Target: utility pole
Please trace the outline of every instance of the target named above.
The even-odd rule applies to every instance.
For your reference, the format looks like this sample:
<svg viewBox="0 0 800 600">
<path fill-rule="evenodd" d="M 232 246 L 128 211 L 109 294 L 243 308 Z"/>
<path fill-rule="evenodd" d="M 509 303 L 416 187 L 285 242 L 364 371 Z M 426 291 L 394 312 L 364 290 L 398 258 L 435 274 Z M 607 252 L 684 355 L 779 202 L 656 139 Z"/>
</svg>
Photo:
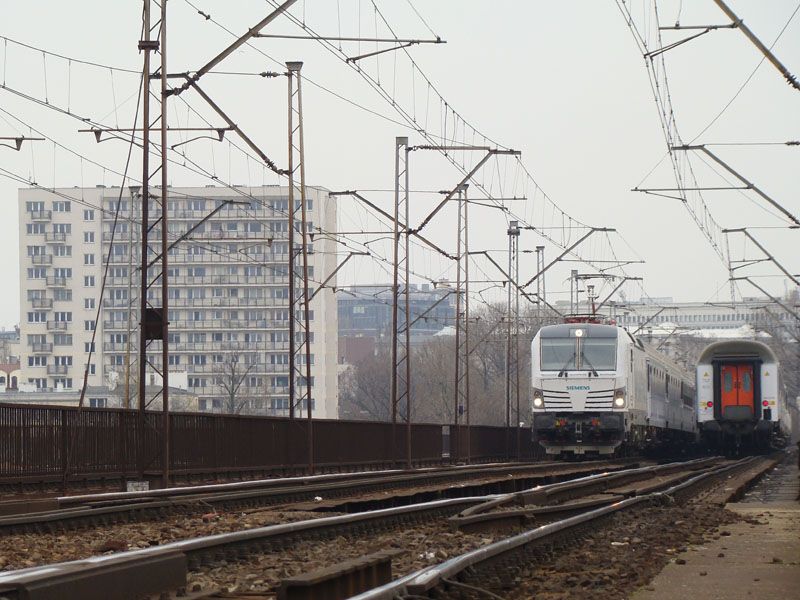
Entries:
<svg viewBox="0 0 800 600">
<path fill-rule="evenodd" d="M 144 0 L 143 15 L 143 38 L 137 46 L 143 53 L 143 137 L 142 141 L 143 169 L 141 196 L 141 253 L 139 369 L 137 425 L 138 429 L 137 458 L 139 477 L 143 479 L 149 463 L 145 455 L 146 407 L 159 396 L 162 403 L 161 462 L 163 487 L 169 486 L 170 470 L 170 445 L 168 347 L 168 286 L 167 275 L 168 261 L 167 192 L 168 188 L 167 99 L 171 92 L 168 88 L 166 42 L 167 14 L 167 0 L 161 0 L 157 39 L 152 39 L 151 0 Z M 160 52 L 160 63 L 158 74 L 160 81 L 160 114 L 159 119 L 161 163 L 156 172 L 150 172 L 151 132 L 152 127 L 150 93 L 152 52 Z M 147 399 L 147 369 L 148 365 L 161 377 L 160 388 L 151 399 Z M 153 365 L 146 354 L 153 340 L 161 340 L 161 365 Z M 159 171 L 161 175 L 161 195 L 155 196 L 150 193 L 150 180 Z M 150 201 L 158 197 L 156 209 L 160 208 L 160 215 L 154 221 L 150 222 Z M 148 301 L 151 288 L 160 290 L 160 298 L 154 293 L 153 302 Z M 150 253 L 154 254 L 159 246 L 161 255 L 151 260 Z"/>
<path fill-rule="evenodd" d="M 513 276 L 514 316 L 514 337 L 513 358 L 515 377 L 516 420 L 515 425 L 517 441 L 517 450 L 516 455 L 517 461 L 521 460 L 521 436 L 520 421 L 521 417 L 520 396 L 520 375 L 519 352 L 520 322 L 520 317 L 519 302 L 520 302 L 518 285 L 519 281 L 519 258 L 518 237 L 514 244 L 513 263 L 513 270 L 509 272 Z"/>
<path fill-rule="evenodd" d="M 127 296 L 126 300 L 128 305 L 127 316 L 126 350 L 125 367 L 125 387 L 124 406 L 127 410 L 131 408 L 131 390 L 130 386 L 131 380 L 131 341 L 133 310 L 132 298 L 133 282 L 133 246 L 134 234 L 133 230 L 134 216 L 134 199 L 141 199 L 141 186 L 130 186 L 130 199 L 128 219 L 128 268 L 127 273 L 128 277 Z"/>
<path fill-rule="evenodd" d="M 457 220 L 456 285 L 456 321 L 455 344 L 456 348 L 454 406 L 455 411 L 456 447 L 459 451 L 458 418 L 461 410 L 465 412 L 465 459 L 468 464 L 471 458 L 470 419 L 470 391 L 469 312 L 469 278 L 468 201 L 467 192 L 468 184 L 463 183 L 457 188 L 458 214 Z"/>
<path fill-rule="evenodd" d="M 289 373 L 290 419 L 294 419 L 298 384 L 305 388 L 299 395 L 299 403 L 306 402 L 308 468 L 310 473 L 314 473 L 311 367 L 311 341 L 308 276 L 307 209 L 303 132 L 301 76 L 302 61 L 286 62 L 288 82 L 289 201 L 288 214 L 289 259 L 290 329 Z M 298 254 L 301 262 L 301 290 L 298 298 L 296 275 Z M 299 170 L 299 207 L 295 199 L 295 175 Z M 295 235 L 299 232 L 300 238 L 299 250 L 296 246 Z M 298 362 L 305 363 L 305 369 L 298 369 Z M 300 217 L 299 228 L 296 217 L 299 208 Z M 298 337 L 298 323 L 301 330 Z M 295 380 L 299 376 L 300 384 Z"/>
<path fill-rule="evenodd" d="M 571 270 L 570 279 L 570 313 L 575 314 L 578 312 L 579 304 L 579 300 L 578 296 L 579 292 L 578 285 L 578 270 Z"/>
<path fill-rule="evenodd" d="M 170 93 L 167 87 L 167 0 L 160 0 L 161 10 L 161 50 L 160 78 L 161 90 L 160 144 L 161 160 L 161 216 L 160 220 L 161 242 L 161 332 L 162 354 L 161 368 L 162 378 L 162 457 L 163 487 L 168 487 L 170 478 L 170 432 L 169 397 L 169 327 L 168 294 L 168 244 L 168 164 L 167 153 L 169 149 L 167 139 L 167 99 Z"/>
<path fill-rule="evenodd" d="M 511 426 L 512 380 L 512 332 L 515 320 L 511 317 L 514 305 L 513 300 L 517 295 L 515 290 L 516 282 L 514 272 L 514 267 L 518 262 L 518 246 L 520 231 L 518 221 L 510 221 L 507 231 L 508 239 L 508 272 L 506 318 L 506 346 L 505 371 L 506 430 L 506 449 L 507 459 L 511 458 L 510 436 Z"/>
<path fill-rule="evenodd" d="M 410 349 L 411 330 L 409 277 L 410 273 L 409 236 L 409 173 L 408 169 L 409 149 L 407 137 L 397 137 L 395 141 L 395 167 L 394 232 L 392 301 L 392 337 L 391 408 L 391 444 L 393 461 L 397 462 L 397 433 L 396 429 L 398 408 L 401 401 L 406 399 L 408 436 L 410 432 L 411 414 L 411 382 Z M 410 445 L 407 449 L 407 460 L 411 464 Z M 401 309 L 403 313 L 403 325 L 401 328 L 400 315 Z M 401 287 L 404 297 L 401 301 Z M 404 337 L 402 346 L 400 335 Z"/>
<path fill-rule="evenodd" d="M 537 288 L 538 310 L 537 308 L 538 325 L 541 327 L 547 307 L 546 300 L 546 284 L 545 273 L 541 277 L 537 279 Z M 543 271 L 545 264 L 545 256 L 544 254 L 545 246 L 541 245 L 536 247 L 537 272 Z"/>
</svg>

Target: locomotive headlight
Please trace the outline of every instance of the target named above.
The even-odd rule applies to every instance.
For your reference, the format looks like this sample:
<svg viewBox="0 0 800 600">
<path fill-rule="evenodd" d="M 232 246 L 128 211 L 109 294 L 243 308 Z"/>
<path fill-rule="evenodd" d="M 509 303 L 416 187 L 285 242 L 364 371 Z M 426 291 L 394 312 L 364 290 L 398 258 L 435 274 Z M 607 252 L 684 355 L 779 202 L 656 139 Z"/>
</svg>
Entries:
<svg viewBox="0 0 800 600">
<path fill-rule="evenodd" d="M 613 403 L 615 408 L 621 408 L 625 406 L 625 399 L 624 390 L 620 389 L 615 391 L 614 396 Z"/>
<path fill-rule="evenodd" d="M 542 408 L 544 404 L 542 390 L 534 389 L 533 392 L 533 408 Z"/>
</svg>

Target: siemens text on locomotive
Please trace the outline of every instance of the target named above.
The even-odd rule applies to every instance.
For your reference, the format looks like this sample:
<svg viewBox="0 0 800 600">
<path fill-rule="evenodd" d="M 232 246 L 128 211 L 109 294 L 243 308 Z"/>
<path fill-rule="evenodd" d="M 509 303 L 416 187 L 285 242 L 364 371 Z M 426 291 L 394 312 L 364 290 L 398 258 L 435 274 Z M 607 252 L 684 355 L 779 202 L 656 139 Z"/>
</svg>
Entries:
<svg viewBox="0 0 800 600">
<path fill-rule="evenodd" d="M 532 430 L 534 441 L 542 446 L 548 454 L 612 454 L 620 447 L 640 448 L 668 443 L 694 442 L 697 435 L 694 380 L 674 362 L 617 326 L 594 323 L 568 323 L 542 327 L 533 339 L 531 349 L 532 371 Z"/>
</svg>

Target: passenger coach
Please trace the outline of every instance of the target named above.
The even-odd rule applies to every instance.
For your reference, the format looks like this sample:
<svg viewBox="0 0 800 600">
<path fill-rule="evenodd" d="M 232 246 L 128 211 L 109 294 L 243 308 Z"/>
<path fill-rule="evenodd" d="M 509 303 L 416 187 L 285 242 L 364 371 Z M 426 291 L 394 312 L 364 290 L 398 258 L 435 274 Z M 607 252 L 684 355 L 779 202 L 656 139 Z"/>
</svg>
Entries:
<svg viewBox="0 0 800 600">
<path fill-rule="evenodd" d="M 780 398 L 778 362 L 774 352 L 765 344 L 752 340 L 727 340 L 713 343 L 705 348 L 699 358 L 696 372 L 698 392 L 698 417 L 701 434 L 705 442 L 716 447 L 737 448 L 743 444 L 767 448 L 773 435 L 778 432 L 784 408 Z"/>
</svg>

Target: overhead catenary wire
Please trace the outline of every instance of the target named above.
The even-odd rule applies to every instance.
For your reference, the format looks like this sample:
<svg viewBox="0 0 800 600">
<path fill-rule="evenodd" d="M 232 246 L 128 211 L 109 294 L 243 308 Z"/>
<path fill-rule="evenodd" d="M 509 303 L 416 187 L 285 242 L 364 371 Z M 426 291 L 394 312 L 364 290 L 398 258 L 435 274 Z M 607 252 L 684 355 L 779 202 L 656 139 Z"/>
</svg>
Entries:
<svg viewBox="0 0 800 600">
<path fill-rule="evenodd" d="M 454 139 L 458 136 L 464 134 L 465 122 L 459 121 L 455 112 L 451 107 L 447 106 L 444 112 L 445 117 L 444 122 L 446 123 L 452 118 L 452 126 L 447 126 L 448 136 Z M 572 232 L 573 224 L 578 222 L 562 213 L 562 216 L 567 219 L 566 231 Z M 498 181 L 506 181 L 500 174 L 500 167 L 499 162 L 496 162 L 494 171 L 498 176 Z M 131 136 L 130 140 L 132 144 L 135 136 Z M 118 139 L 126 139 L 123 135 Z M 561 230 L 565 230 L 565 226 L 562 226 Z M 213 180 L 218 181 L 218 176 Z M 394 121 L 400 124 L 403 122 Z M 507 170 L 507 164 L 505 166 Z"/>
</svg>

